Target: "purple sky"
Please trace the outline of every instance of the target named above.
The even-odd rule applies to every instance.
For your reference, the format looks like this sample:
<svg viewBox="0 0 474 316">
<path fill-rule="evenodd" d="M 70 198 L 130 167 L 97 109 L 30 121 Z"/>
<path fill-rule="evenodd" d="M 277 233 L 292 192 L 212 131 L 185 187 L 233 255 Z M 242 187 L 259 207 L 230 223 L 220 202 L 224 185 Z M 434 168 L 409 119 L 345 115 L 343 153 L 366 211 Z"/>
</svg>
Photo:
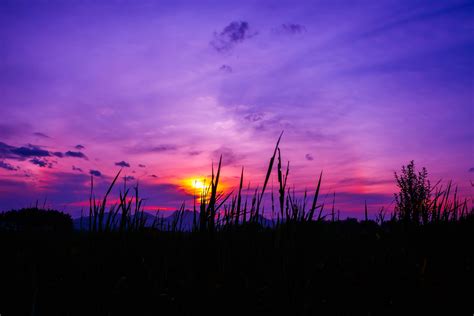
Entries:
<svg viewBox="0 0 474 316">
<path fill-rule="evenodd" d="M 94 172 L 99 196 L 121 166 L 132 183 L 139 179 L 149 208 L 175 209 L 185 199 L 190 206 L 192 199 L 183 181 L 209 175 L 211 162 L 224 155 L 223 181 L 227 189 L 235 185 L 242 165 L 246 167 L 246 182 L 261 183 L 275 142 L 280 132 L 285 130 L 281 145 L 284 160 L 291 160 L 290 182 L 301 190 L 314 189 L 319 171 L 324 169 L 323 194 L 336 192 L 336 205 L 344 214 L 353 216 L 362 211 L 365 199 L 374 213 L 380 205 L 389 205 L 396 190 L 392 174 L 413 159 L 418 167 L 426 166 L 433 179 L 452 179 L 467 197 L 471 197 L 470 179 L 474 178 L 473 115 L 474 2 L 470 1 L 320 1 L 231 1 L 188 1 L 15 1 L 0 1 L 0 210 L 18 208 L 46 199 L 49 206 L 65 210 L 76 216 L 88 198 L 90 172 Z"/>
</svg>

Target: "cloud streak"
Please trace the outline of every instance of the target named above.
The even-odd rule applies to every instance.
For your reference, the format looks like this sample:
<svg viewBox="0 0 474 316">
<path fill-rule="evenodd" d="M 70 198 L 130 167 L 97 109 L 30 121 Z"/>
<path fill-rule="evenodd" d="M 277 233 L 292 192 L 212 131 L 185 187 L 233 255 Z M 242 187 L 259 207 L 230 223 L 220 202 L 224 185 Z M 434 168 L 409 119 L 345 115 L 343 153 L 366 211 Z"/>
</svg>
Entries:
<svg viewBox="0 0 474 316">
<path fill-rule="evenodd" d="M 18 168 L 13 166 L 13 165 L 10 164 L 3 161 L 0 161 L 0 168 L 10 171 L 14 171 L 18 170 Z"/>
</svg>

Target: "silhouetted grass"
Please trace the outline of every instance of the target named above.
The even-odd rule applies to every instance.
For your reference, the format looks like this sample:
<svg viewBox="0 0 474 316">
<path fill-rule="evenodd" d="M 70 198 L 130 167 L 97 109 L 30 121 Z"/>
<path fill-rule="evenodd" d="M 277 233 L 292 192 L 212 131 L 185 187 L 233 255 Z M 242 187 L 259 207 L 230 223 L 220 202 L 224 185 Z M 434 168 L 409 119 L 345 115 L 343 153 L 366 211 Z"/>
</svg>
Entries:
<svg viewBox="0 0 474 316">
<path fill-rule="evenodd" d="M 472 280 L 473 259 L 471 242 L 474 230 L 474 214 L 466 199 L 461 200 L 450 182 L 444 189 L 439 183 L 432 187 L 426 185 L 426 175 L 413 186 L 414 169 L 396 178 L 401 188 L 395 209 L 389 213 L 381 207 L 374 220 L 369 220 L 367 203 L 363 206 L 364 220 L 340 219 L 335 209 L 336 193 L 326 208 L 320 197 L 323 174 L 322 170 L 310 194 L 298 195 L 286 184 L 291 170 L 288 162 L 284 168 L 280 147 L 281 134 L 269 161 L 262 187 L 244 189 L 244 168 L 241 172 L 238 188 L 227 193 L 219 189 L 223 156 L 212 170 L 209 186 L 200 192 L 199 203 L 194 200 L 192 212 L 187 211 L 184 201 L 169 219 L 156 214 L 152 224 L 148 226 L 138 185 L 129 188 L 125 182 L 116 204 L 109 204 L 108 199 L 120 175 L 119 171 L 102 198 L 96 199 L 92 177 L 89 213 L 86 226 L 77 231 L 70 229 L 62 230 L 0 229 L 2 259 L 0 263 L 0 314 L 5 315 L 144 315 L 168 314 L 199 315 L 285 314 L 290 315 L 349 314 L 399 314 L 405 311 L 427 313 L 444 310 L 472 312 L 473 306 L 469 290 Z M 263 218 L 266 197 L 271 201 L 271 221 Z M 277 190 L 266 193 L 276 168 Z M 5 218 L 11 218 L 15 212 L 0 215 L 1 228 L 23 226 L 5 226 Z M 192 217 L 191 229 L 185 229 L 184 223 L 188 216 Z"/>
</svg>

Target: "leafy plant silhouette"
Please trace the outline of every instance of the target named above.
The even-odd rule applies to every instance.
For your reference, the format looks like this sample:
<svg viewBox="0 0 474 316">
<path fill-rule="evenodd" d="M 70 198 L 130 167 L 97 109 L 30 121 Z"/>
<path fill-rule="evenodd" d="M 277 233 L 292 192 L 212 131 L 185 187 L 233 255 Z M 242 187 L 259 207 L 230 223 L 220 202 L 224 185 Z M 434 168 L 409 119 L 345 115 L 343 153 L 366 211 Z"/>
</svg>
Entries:
<svg viewBox="0 0 474 316">
<path fill-rule="evenodd" d="M 395 173 L 395 177 L 399 193 L 395 193 L 395 211 L 398 215 L 399 218 L 405 222 L 413 222 L 419 224 L 420 222 L 427 223 L 429 219 L 432 186 L 428 178 L 428 171 L 424 166 L 420 172 L 416 172 L 413 159 L 408 165 L 402 167 L 401 174 Z"/>
</svg>

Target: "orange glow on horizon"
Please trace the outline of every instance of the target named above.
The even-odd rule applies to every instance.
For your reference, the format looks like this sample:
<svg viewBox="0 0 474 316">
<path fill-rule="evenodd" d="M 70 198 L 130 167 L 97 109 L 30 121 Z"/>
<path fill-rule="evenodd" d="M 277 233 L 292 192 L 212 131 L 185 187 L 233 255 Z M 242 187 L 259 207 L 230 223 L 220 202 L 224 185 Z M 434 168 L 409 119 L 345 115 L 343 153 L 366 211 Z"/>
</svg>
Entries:
<svg viewBox="0 0 474 316">
<path fill-rule="evenodd" d="M 210 187 L 211 183 L 210 179 L 203 177 L 187 177 L 179 181 L 179 185 L 185 192 L 194 196 L 199 200 L 203 194 L 207 196 L 210 195 L 211 191 Z M 218 186 L 218 192 L 222 192 L 226 190 L 228 186 L 220 179 Z"/>
</svg>

